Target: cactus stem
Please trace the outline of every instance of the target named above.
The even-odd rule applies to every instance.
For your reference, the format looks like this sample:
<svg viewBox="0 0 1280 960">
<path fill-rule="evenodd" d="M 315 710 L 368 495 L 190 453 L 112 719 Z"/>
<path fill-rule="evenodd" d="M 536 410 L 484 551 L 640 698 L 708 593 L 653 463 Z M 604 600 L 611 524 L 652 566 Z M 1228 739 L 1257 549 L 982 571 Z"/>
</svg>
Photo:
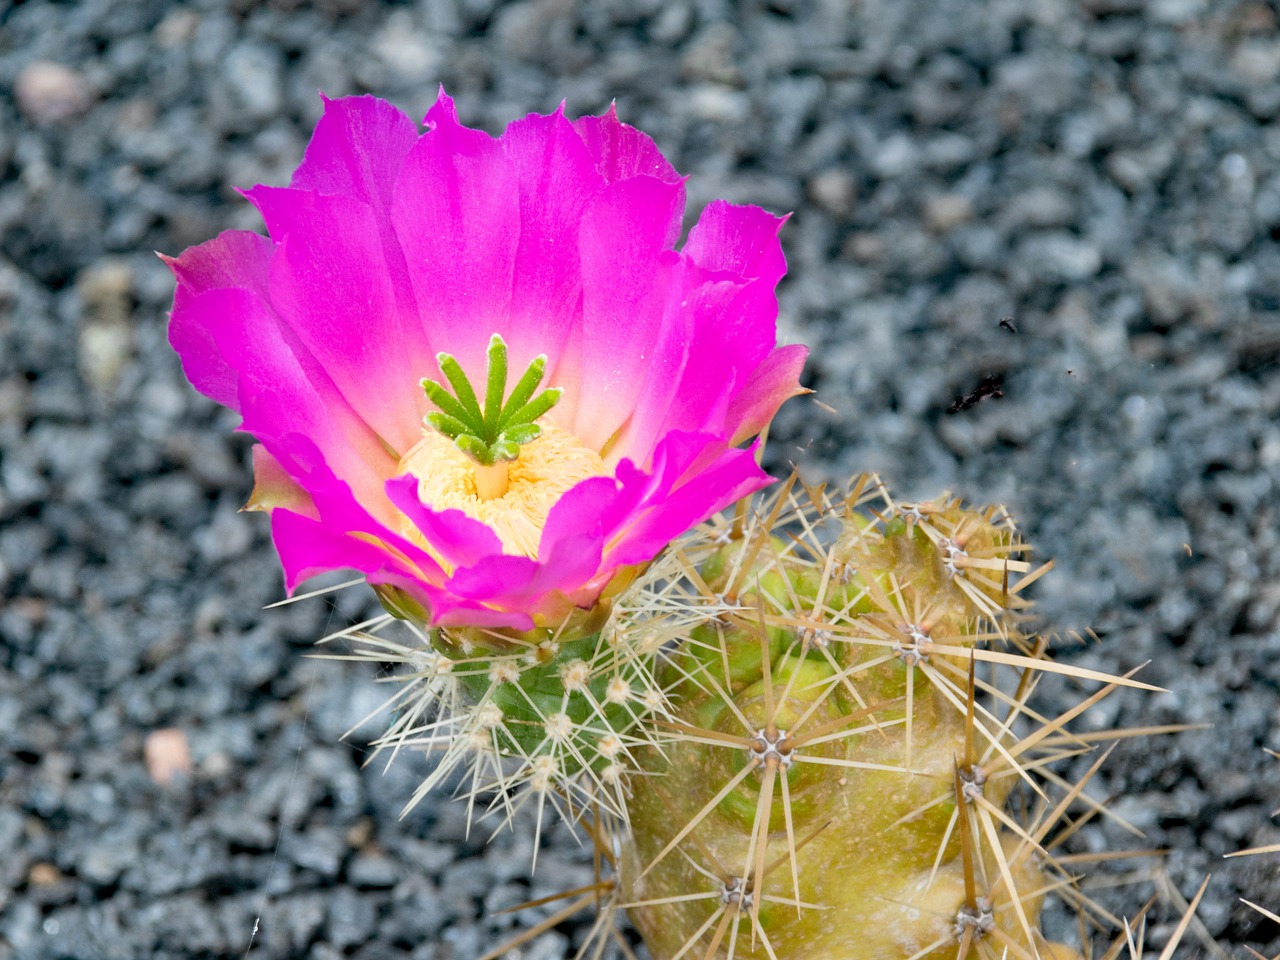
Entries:
<svg viewBox="0 0 1280 960">
<path fill-rule="evenodd" d="M 748 764 L 723 785 L 716 795 L 702 807 L 643 869 L 636 880 L 642 879 L 682 842 L 734 789 L 754 771 L 756 765 Z"/>
<path fill-rule="evenodd" d="M 1074 734 L 1068 724 L 1120 686 L 1152 686 L 1047 660 L 1047 640 L 1020 633 L 1024 588 L 1050 568 L 1021 560 L 1025 546 L 1001 510 L 971 511 L 945 495 L 929 503 L 895 504 L 875 478 L 860 478 L 847 498 L 796 482 L 758 510 L 746 505 L 672 545 L 588 629 L 526 633 L 411 629 L 411 643 L 381 638 L 377 622 L 342 631 L 354 658 L 401 666 L 391 728 L 374 749 L 438 751 L 440 761 L 409 804 L 447 779 L 461 779 L 468 820 L 536 813 L 535 856 L 547 805 L 588 832 L 594 842 L 598 884 L 566 894 L 561 917 L 595 903 L 601 908 L 583 956 L 603 955 L 621 899 L 635 897 L 637 927 L 666 960 L 724 960 L 737 955 L 804 960 L 913 954 L 913 960 L 1067 957 L 1037 930 L 1041 897 L 1058 888 L 1083 911 L 1101 911 L 1070 885 L 1067 863 L 1048 854 L 1097 813 L 1119 819 L 1082 791 L 1107 753 L 1074 785 L 1049 767 L 1126 731 Z M 1045 672 L 1104 686 L 1059 717 L 1042 717 L 1027 704 Z M 1005 813 L 1008 793 L 1024 781 L 1037 813 Z M 859 917 L 855 945 L 830 915 L 808 913 L 829 908 Z M 921 922 L 919 939 L 898 939 L 898 926 Z M 830 823 L 833 842 L 802 849 Z M 601 864 L 617 871 L 617 881 L 600 881 Z M 903 841 L 880 840 L 898 827 Z"/>
<path fill-rule="evenodd" d="M 691 868 L 711 882 L 710 889 L 620 904 L 622 908 L 648 907 L 705 900 L 713 903 L 713 911 L 672 956 L 672 960 L 680 960 L 701 943 L 709 931 L 712 936 L 702 957 L 707 960 L 713 956 L 728 936 L 726 957 L 730 960 L 735 956 L 739 919 L 748 919 L 751 923 L 753 948 L 757 937 L 771 960 L 779 959 L 758 917 L 761 902 L 795 907 L 798 912 L 804 909 L 823 909 L 820 905 L 792 898 L 756 893 L 763 889 L 760 882 L 782 864 L 782 857 L 764 866 L 758 879 L 747 880 L 744 876 L 731 875 L 718 860 L 695 835 L 690 835 L 691 842 L 703 856 L 718 868 L 714 872 L 701 865 L 683 849 L 679 851 Z M 823 824 L 797 845 L 802 848 L 829 824 Z"/>
</svg>

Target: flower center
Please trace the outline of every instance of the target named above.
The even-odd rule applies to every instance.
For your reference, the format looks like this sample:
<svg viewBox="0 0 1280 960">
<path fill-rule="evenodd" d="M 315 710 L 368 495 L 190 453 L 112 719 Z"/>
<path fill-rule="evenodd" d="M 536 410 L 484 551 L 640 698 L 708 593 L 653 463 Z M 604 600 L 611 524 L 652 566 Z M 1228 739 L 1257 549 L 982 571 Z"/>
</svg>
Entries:
<svg viewBox="0 0 1280 960">
<path fill-rule="evenodd" d="M 551 508 L 567 490 L 583 480 L 609 472 L 600 456 L 568 432 L 543 422 L 540 436 L 521 447 L 517 459 L 503 463 L 507 473 L 505 493 L 497 497 L 485 497 L 482 492 L 481 465 L 476 463 L 449 438 L 428 426 L 422 439 L 400 461 L 396 475 L 413 474 L 418 480 L 418 498 L 436 510 L 458 509 L 495 530 L 506 552 L 535 558 L 541 534 Z M 407 517 L 401 523 L 403 534 L 423 546 L 429 546 Z"/>
<path fill-rule="evenodd" d="M 474 462 L 477 493 L 484 500 L 500 498 L 506 493 L 509 475 L 509 463 L 518 459 L 521 447 L 541 436 L 542 427 L 537 421 L 557 403 L 562 393 L 561 388 L 551 388 L 534 395 L 545 374 L 547 356 L 542 354 L 533 360 L 508 397 L 506 391 L 508 364 L 507 347 L 502 337 L 495 332 L 491 338 L 487 353 L 488 367 L 482 403 L 456 358 L 445 352 L 437 353 L 437 361 L 453 392 L 431 379 L 422 379 L 421 386 L 439 411 L 425 416 L 428 425 L 454 442 L 456 448 Z"/>
<path fill-rule="evenodd" d="M 608 472 L 599 455 L 571 434 L 541 419 L 560 398 L 562 391 L 554 387 L 534 396 L 546 370 L 547 356 L 537 356 L 507 396 L 507 347 L 501 336 L 495 333 L 489 342 L 487 375 L 482 401 L 453 356 L 442 352 L 436 359 L 453 392 L 426 378 L 421 384 L 438 411 L 425 416 L 424 437 L 399 462 L 396 475 L 413 475 L 418 481 L 418 498 L 436 510 L 458 509 L 494 529 L 506 552 L 534 558 L 549 512 L 562 495 L 579 481 Z M 401 524 L 404 534 L 430 550 L 421 534 L 406 517 Z"/>
</svg>

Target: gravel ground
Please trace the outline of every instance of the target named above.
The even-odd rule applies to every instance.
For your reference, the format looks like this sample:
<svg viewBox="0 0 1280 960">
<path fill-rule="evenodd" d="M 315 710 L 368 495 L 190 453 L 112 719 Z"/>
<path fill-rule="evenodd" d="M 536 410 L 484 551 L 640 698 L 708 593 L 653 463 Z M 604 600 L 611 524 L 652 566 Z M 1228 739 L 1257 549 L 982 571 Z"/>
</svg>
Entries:
<svg viewBox="0 0 1280 960">
<path fill-rule="evenodd" d="M 188 388 L 164 339 L 171 280 L 151 250 L 174 253 L 225 228 L 257 225 L 232 186 L 286 182 L 327 95 L 376 91 L 419 117 L 445 82 L 466 121 L 493 130 L 530 111 L 600 112 L 616 97 L 621 117 L 652 134 L 689 180 L 692 210 L 716 196 L 796 212 L 784 232 L 792 270 L 781 291 L 784 335 L 814 348 L 808 377 L 826 408 L 795 400 L 779 415 L 771 446 L 776 468 L 797 460 L 814 477 L 876 469 L 904 496 L 951 491 L 1008 504 L 1057 571 L 1039 587 L 1045 625 L 1062 633 L 1094 627 L 1103 641 L 1064 654 L 1114 672 L 1151 660 L 1143 675 L 1172 694 L 1117 696 L 1096 717 L 1098 726 L 1190 722 L 1213 728 L 1120 747 L 1097 786 L 1147 837 L 1142 842 L 1098 825 L 1079 848 L 1144 845 L 1173 851 L 1136 872 L 1186 896 L 1212 871 L 1200 918 L 1230 956 L 1280 951 L 1280 931 L 1236 899 L 1280 907 L 1277 857 L 1222 861 L 1224 852 L 1280 840 L 1273 810 L 1280 787 L 1280 685 L 1280 125 L 1280 36 L 1274 4 L 1228 0 L 576 0 L 434 0 L 378 7 L 358 0 L 26 3 L 0 7 L 0 618 L 0 958 L 475 958 L 516 923 L 491 911 L 586 880 L 590 867 L 565 831 L 552 830 L 531 883 L 525 834 L 466 835 L 462 810 L 435 799 L 398 818 L 421 765 L 361 768 L 363 736 L 337 740 L 383 696 L 364 669 L 303 658 L 325 627 L 363 614 L 370 601 L 359 591 L 264 612 L 283 590 L 263 517 L 236 513 L 249 491 L 248 441 L 230 434 L 235 419 Z M 566 923 L 525 950 L 524 959 L 561 957 L 586 927 Z M 1151 880 L 1098 895 L 1133 914 L 1153 888 Z M 946 412 L 995 376 L 1004 395 Z"/>
</svg>

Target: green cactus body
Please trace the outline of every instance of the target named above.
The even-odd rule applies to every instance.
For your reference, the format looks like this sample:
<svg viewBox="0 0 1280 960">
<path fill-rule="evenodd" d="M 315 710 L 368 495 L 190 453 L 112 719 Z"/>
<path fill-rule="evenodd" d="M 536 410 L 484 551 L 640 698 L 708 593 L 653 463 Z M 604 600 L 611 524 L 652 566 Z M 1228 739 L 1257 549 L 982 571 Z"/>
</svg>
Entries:
<svg viewBox="0 0 1280 960">
<path fill-rule="evenodd" d="M 518 635 L 484 630 L 425 630 L 393 593 L 383 597 L 390 615 L 407 619 L 419 644 L 407 647 L 367 632 L 363 657 L 407 665 L 397 719 L 379 747 L 444 750 L 441 761 L 410 803 L 450 779 L 472 807 L 511 816 L 530 799 L 587 828 L 600 863 L 612 868 L 575 903 L 627 909 L 657 960 L 756 958 L 775 960 L 1077 960 L 1075 949 L 1046 941 L 1038 926 L 1043 896 L 1072 879 L 1048 854 L 1080 789 L 1058 781 L 1067 796 L 1052 802 L 1038 779 L 1048 761 L 1089 751 L 1095 739 L 1070 734 L 1066 723 L 1119 685 L 1147 685 L 1052 663 L 1041 640 L 1022 635 L 1023 589 L 1049 568 L 1031 568 L 1011 521 L 1000 510 L 972 510 L 947 497 L 920 504 L 895 503 L 875 478 L 861 478 L 845 499 L 792 482 L 760 508 L 747 503 L 675 543 L 646 570 L 629 571 L 603 604 L 571 615 L 559 628 Z M 1044 718 L 1025 704 L 1041 673 L 1056 671 L 1108 685 L 1059 718 Z M 1033 813 L 1015 819 L 1004 806 L 1019 783 Z"/>
<path fill-rule="evenodd" d="M 658 676 L 670 695 L 673 741 L 634 757 L 646 776 L 630 777 L 629 830 L 621 867 L 623 899 L 655 958 L 767 957 L 791 960 L 956 958 L 958 947 L 1024 957 L 1073 954 L 1039 936 L 1038 916 L 1046 880 L 1032 844 L 1012 833 L 989 811 L 1000 811 L 1018 775 L 1003 758 L 1017 740 L 970 684 L 970 650 L 994 639 L 1020 645 L 1012 611 L 1024 606 L 1016 591 L 1018 543 L 1011 524 L 993 511 L 975 512 L 946 499 L 911 507 L 884 502 L 874 522 L 853 510 L 865 485 L 848 502 L 803 516 L 788 536 L 768 523 L 721 544 L 687 544 L 684 551 L 701 562 L 687 575 L 691 591 L 718 600 L 682 643 L 668 650 Z M 828 547 L 803 529 L 836 517 L 844 529 Z"/>
</svg>

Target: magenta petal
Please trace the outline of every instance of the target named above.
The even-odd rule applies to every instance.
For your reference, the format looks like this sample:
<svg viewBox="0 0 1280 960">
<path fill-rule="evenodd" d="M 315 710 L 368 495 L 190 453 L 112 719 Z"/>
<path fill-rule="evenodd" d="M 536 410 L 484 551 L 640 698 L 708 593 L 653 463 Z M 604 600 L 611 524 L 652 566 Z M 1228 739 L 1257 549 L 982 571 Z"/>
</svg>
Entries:
<svg viewBox="0 0 1280 960">
<path fill-rule="evenodd" d="M 442 557 L 451 567 L 473 565 L 488 556 L 502 553 L 502 542 L 489 527 L 457 510 L 437 511 L 421 503 L 417 492 L 418 478 L 407 475 L 387 481 L 386 492 L 390 500 L 419 530 L 428 542 L 436 546 Z"/>
<path fill-rule="evenodd" d="M 621 490 L 618 481 L 612 477 L 601 476 L 582 481 L 568 490 L 550 511 L 539 545 L 539 556 L 547 555 L 560 550 L 562 544 L 576 541 L 583 536 L 606 539 L 619 518 L 615 513 Z"/>
<path fill-rule="evenodd" d="M 268 238 L 249 231 L 224 231 L 212 240 L 186 250 L 176 258 L 161 256 L 173 272 L 178 283 L 175 293 L 175 309 L 182 306 L 201 293 L 214 289 L 237 287 L 265 294 L 267 287 L 268 269 L 275 248 Z"/>
<path fill-rule="evenodd" d="M 273 453 L 295 481 L 311 495 L 317 519 L 330 530 L 362 544 L 374 547 L 387 557 L 388 568 L 410 573 L 429 582 L 441 582 L 444 577 L 443 571 L 431 555 L 395 531 L 367 508 L 372 498 L 359 498 L 357 492 L 337 476 L 322 453 L 310 439 L 299 434 L 290 434 L 275 441 Z M 398 519 L 393 513 L 389 522 L 396 523 Z"/>
<path fill-rule="evenodd" d="M 645 501 L 653 506 L 641 512 L 611 543 L 605 560 L 614 567 L 648 561 L 668 543 L 711 515 L 772 482 L 756 463 L 753 449 L 725 451 L 714 463 L 698 472 L 696 480 L 674 488 L 663 489 L 660 497 L 653 491 Z M 653 490 L 653 478 L 637 471 L 625 460 L 619 467 L 618 475 L 624 486 L 646 486 Z M 663 470 L 668 476 L 675 471 Z"/>
<path fill-rule="evenodd" d="M 656 443 L 671 430 L 720 435 L 739 433 L 735 410 L 737 394 L 753 383 L 760 365 L 775 349 L 776 301 L 771 288 L 763 280 L 742 281 L 727 279 L 725 273 L 708 271 L 682 256 L 667 304 L 663 328 L 650 353 L 652 359 L 640 394 L 645 398 L 611 452 L 611 463 L 626 457 L 644 468 Z"/>
<path fill-rule="evenodd" d="M 496 609 L 479 602 L 464 600 L 447 591 L 429 591 L 428 607 L 433 611 L 431 625 L 439 627 L 467 627 L 487 629 L 509 628 L 518 631 L 530 631 L 537 625 L 530 611 L 522 609 Z"/>
<path fill-rule="evenodd" d="M 389 210 L 395 184 L 405 157 L 418 140 L 418 131 L 412 120 L 389 103 L 367 95 L 324 100 L 324 113 L 317 124 L 300 165 L 294 173 L 290 187 L 332 195 L 348 195 L 378 210 Z"/>
<path fill-rule="evenodd" d="M 210 326 L 188 308 L 199 295 L 213 289 L 242 288 L 266 297 L 268 268 L 274 249 L 268 238 L 245 231 L 227 231 L 210 241 L 185 251 L 177 258 L 161 257 L 173 272 L 177 281 L 168 333 L 170 344 L 179 355 L 186 376 L 198 390 L 223 405 L 238 409 L 237 376 L 227 365 L 216 348 Z"/>
<path fill-rule="evenodd" d="M 584 214 L 580 242 L 584 290 L 581 364 L 585 374 L 580 390 L 573 432 L 592 448 L 600 450 L 633 413 L 639 400 L 653 345 L 658 340 L 663 324 L 668 288 L 677 258 L 669 249 L 679 225 L 684 198 L 682 183 L 665 183 L 652 177 L 638 177 L 609 185 Z"/>
<path fill-rule="evenodd" d="M 562 598 L 591 578 L 600 569 L 602 544 L 598 537 L 581 536 L 568 540 L 561 541 L 552 553 L 535 561 L 524 557 L 506 556 L 492 556 L 474 567 L 458 570 L 450 580 L 450 589 L 462 597 L 502 608 L 535 610 L 549 602 L 553 605 L 564 604 Z"/>
<path fill-rule="evenodd" d="M 511 351 L 511 368 L 522 369 L 539 353 L 563 359 L 566 343 L 581 327 L 582 279 L 578 243 L 583 211 L 605 184 L 572 124 L 559 111 L 549 116 L 533 115 L 509 125 L 501 138 L 503 152 L 514 173 L 519 188 L 520 232 L 514 265 L 510 323 L 526 344 L 523 352 Z M 561 380 L 569 374 L 563 362 L 552 373 Z"/>
<path fill-rule="evenodd" d="M 731 430 L 735 423 L 731 413 L 733 398 L 750 384 L 759 366 L 774 349 L 776 304 L 773 294 L 760 280 L 743 285 L 725 280 L 703 280 L 685 293 L 682 303 L 697 315 L 689 339 L 689 358 L 683 370 L 671 412 L 663 421 L 662 432 L 681 431 L 721 435 Z"/>
<path fill-rule="evenodd" d="M 322 521 L 317 521 L 283 509 L 276 509 L 271 516 L 273 539 L 285 573 L 286 588 L 291 592 L 303 581 L 316 574 L 342 569 L 352 569 L 368 575 L 383 570 L 390 562 L 390 556 L 378 547 L 338 533 Z"/>
<path fill-rule="evenodd" d="M 735 445 L 763 431 L 784 401 L 807 392 L 798 382 L 809 350 L 801 345 L 789 345 L 777 349 L 758 367 L 745 389 L 735 399 L 728 412 L 727 421 L 738 424 L 730 442 Z"/>
<path fill-rule="evenodd" d="M 617 119 L 615 106 L 611 105 L 609 111 L 604 116 L 586 116 L 574 122 L 574 126 L 581 137 L 600 173 L 608 183 L 640 176 L 654 177 L 667 182 L 679 182 L 681 177 L 661 153 L 651 138 Z"/>
<path fill-rule="evenodd" d="M 211 290 L 194 299 L 186 308 L 192 322 L 209 331 L 219 354 L 237 376 L 239 396 L 237 405 L 244 419 L 244 429 L 265 443 L 273 455 L 280 456 L 270 441 L 294 432 L 307 436 L 344 480 L 366 496 L 381 491 L 382 474 L 390 475 L 395 465 L 378 440 L 305 350 L 289 341 L 278 320 L 257 295 L 247 290 Z"/>
<path fill-rule="evenodd" d="M 195 388 L 213 400 L 233 410 L 239 411 L 238 378 L 235 371 L 226 363 L 217 347 L 213 331 L 202 320 L 199 311 L 193 311 L 189 304 L 184 307 L 175 306 L 171 315 L 168 331 L 169 343 L 178 354 L 184 374 Z"/>
<path fill-rule="evenodd" d="M 457 596 L 491 605 L 514 599 L 519 606 L 529 607 L 529 600 L 544 591 L 536 590 L 533 585 L 542 565 L 537 561 L 525 557 L 500 554 L 486 558 L 475 566 L 459 569 L 450 579 L 449 588 Z"/>
<path fill-rule="evenodd" d="M 294 174 L 290 186 L 296 189 L 334 196 L 347 196 L 366 204 L 371 209 L 381 243 L 384 262 L 393 280 L 399 310 L 406 313 L 414 304 L 406 264 L 391 222 L 391 208 L 394 190 L 405 158 L 418 139 L 417 127 L 410 119 L 390 104 L 370 96 L 324 99 L 324 113 L 316 127 L 301 164 Z M 433 368 L 427 367 L 419 375 L 427 375 Z"/>
<path fill-rule="evenodd" d="M 430 408 L 418 381 L 437 369 L 411 299 L 399 302 L 383 256 L 376 221 L 370 206 L 346 196 L 329 196 L 289 189 L 256 188 L 251 195 L 281 243 L 270 276 L 271 300 L 277 312 L 337 386 L 350 405 L 390 447 L 402 455 L 421 438 L 421 417 Z"/>
<path fill-rule="evenodd" d="M 742 316 L 750 312 L 741 285 L 727 280 L 709 280 L 705 272 L 687 260 L 681 260 L 666 308 L 662 328 L 648 354 L 652 359 L 645 373 L 640 396 L 645 397 L 610 453 L 610 463 L 627 458 L 646 468 L 656 443 L 672 429 L 723 435 L 727 408 L 742 381 L 772 346 L 774 333 L 771 321 L 758 331 L 747 328 Z"/>
<path fill-rule="evenodd" d="M 451 352 L 473 379 L 480 380 L 485 363 L 485 350 L 492 334 L 501 330 L 514 354 L 523 356 L 540 349 L 508 326 L 516 248 L 520 234 L 520 204 L 516 175 L 503 156 L 501 144 L 484 133 L 458 125 L 452 101 L 443 93 L 426 117 L 432 129 L 418 141 L 405 160 L 392 202 L 392 221 L 406 259 L 410 279 L 426 334 L 434 350 Z"/>
<path fill-rule="evenodd" d="M 757 207 L 736 205 L 720 200 L 710 202 L 690 232 L 683 252 L 705 269 L 728 272 L 745 279 L 761 279 L 772 289 L 785 272 L 786 264 L 778 236 L 786 217 L 777 217 Z"/>
</svg>

